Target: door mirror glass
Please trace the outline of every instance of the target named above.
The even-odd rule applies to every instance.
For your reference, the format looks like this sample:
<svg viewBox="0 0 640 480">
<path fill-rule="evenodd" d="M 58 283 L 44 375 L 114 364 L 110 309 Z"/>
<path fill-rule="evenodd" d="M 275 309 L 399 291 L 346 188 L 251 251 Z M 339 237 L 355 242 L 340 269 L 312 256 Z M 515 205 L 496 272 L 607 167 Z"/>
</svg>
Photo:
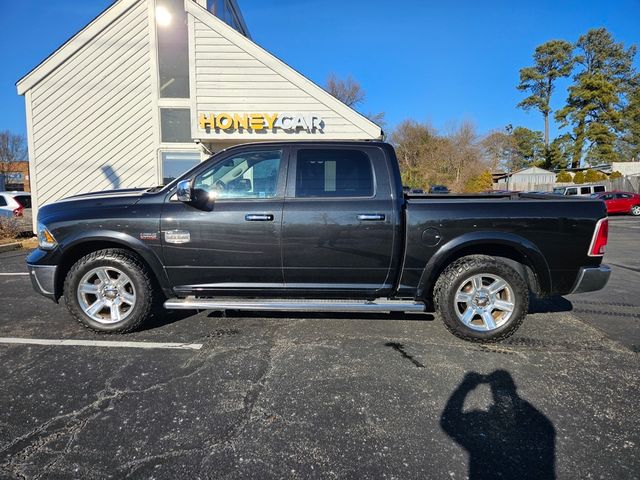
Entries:
<svg viewBox="0 0 640 480">
<path fill-rule="evenodd" d="M 192 184 L 192 180 L 183 180 L 178 182 L 177 189 L 177 196 L 179 202 L 188 203 L 192 201 L 192 190 L 191 186 Z"/>
</svg>

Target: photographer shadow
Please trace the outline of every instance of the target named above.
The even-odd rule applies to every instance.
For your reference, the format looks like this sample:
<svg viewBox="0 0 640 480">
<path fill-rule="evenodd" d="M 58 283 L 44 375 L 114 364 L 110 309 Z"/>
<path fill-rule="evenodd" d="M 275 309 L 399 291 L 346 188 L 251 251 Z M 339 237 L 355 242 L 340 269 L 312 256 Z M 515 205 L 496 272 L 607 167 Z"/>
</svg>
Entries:
<svg viewBox="0 0 640 480">
<path fill-rule="evenodd" d="M 514 380 L 508 372 L 503 370 L 497 370 L 486 376 L 473 372 L 468 373 L 449 399 L 441 416 L 441 428 L 469 453 L 469 479 L 532 479 L 543 480 L 555 478 L 555 429 L 551 421 L 532 405 L 518 395 Z M 464 411 L 464 403 L 467 396 L 482 383 L 489 384 L 493 398 L 493 403 L 488 410 L 480 410 Z"/>
</svg>

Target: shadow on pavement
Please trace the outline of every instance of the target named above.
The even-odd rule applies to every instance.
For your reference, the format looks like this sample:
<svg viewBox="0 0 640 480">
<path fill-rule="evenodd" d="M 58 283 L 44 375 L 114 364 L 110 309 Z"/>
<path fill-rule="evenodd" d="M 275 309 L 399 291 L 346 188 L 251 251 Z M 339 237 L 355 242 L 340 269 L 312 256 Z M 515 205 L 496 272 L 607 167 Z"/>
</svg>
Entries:
<svg viewBox="0 0 640 480">
<path fill-rule="evenodd" d="M 519 396 L 512 376 L 505 370 L 497 370 L 487 376 L 472 372 L 467 373 L 462 382 L 452 394 L 442 414 L 440 423 L 443 430 L 469 453 L 469 480 L 504 478 L 502 479 L 532 479 L 543 480 L 555 478 L 555 428 L 549 419 L 528 402 Z M 493 398 L 493 403 L 487 411 L 481 410 L 464 411 L 464 403 L 467 396 L 482 383 L 489 384 Z"/>
<path fill-rule="evenodd" d="M 555 297 L 540 298 L 532 297 L 530 302 L 528 314 L 546 313 L 569 312 L 573 310 L 572 302 L 561 296 L 553 296 Z"/>
</svg>

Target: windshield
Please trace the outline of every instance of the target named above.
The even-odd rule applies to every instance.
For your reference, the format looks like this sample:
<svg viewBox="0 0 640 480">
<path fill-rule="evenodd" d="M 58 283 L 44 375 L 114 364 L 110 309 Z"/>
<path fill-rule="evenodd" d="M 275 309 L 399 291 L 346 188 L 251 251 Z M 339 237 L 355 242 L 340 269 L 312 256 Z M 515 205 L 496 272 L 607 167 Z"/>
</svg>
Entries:
<svg viewBox="0 0 640 480">
<path fill-rule="evenodd" d="M 553 193 L 556 194 L 563 194 L 565 189 L 564 187 L 556 187 L 553 189 Z"/>
</svg>

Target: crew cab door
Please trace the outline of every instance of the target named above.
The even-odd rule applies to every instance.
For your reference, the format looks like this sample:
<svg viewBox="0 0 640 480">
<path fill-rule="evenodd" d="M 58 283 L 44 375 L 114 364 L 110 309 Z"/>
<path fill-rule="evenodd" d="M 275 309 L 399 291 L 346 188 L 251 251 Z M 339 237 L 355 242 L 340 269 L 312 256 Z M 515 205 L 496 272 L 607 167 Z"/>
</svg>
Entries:
<svg viewBox="0 0 640 480">
<path fill-rule="evenodd" d="M 393 281 L 391 271 L 400 255 L 396 250 L 399 245 L 400 212 L 394 200 L 389 168 L 383 151 L 378 147 L 322 146 L 309 146 L 292 147 L 283 217 L 283 265 L 285 285 L 289 292 L 296 291 L 317 296 L 366 296 L 381 295 L 391 290 Z"/>
<path fill-rule="evenodd" d="M 161 223 L 164 262 L 171 282 L 177 293 L 210 292 L 239 292 L 283 287 L 281 247 L 281 227 L 287 156 L 285 147 L 248 147 L 234 150 L 229 155 L 204 166 L 193 178 L 193 192 L 200 197 L 208 197 L 212 200 L 203 206 L 201 202 L 181 203 L 174 194 L 165 202 Z"/>
</svg>

